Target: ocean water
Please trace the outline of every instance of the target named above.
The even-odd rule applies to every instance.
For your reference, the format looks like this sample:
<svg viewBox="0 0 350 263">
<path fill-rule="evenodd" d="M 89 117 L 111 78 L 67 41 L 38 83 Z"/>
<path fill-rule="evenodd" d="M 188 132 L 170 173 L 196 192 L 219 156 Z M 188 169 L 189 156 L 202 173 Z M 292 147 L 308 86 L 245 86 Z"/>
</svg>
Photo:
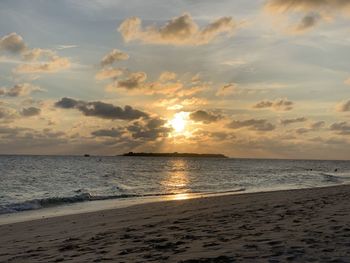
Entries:
<svg viewBox="0 0 350 263">
<path fill-rule="evenodd" d="M 143 198 L 151 196 L 173 195 L 177 194 L 192 193 L 251 192 L 285 189 L 294 189 L 337 185 L 350 183 L 350 161 L 283 160 L 241 159 L 187 158 L 118 157 L 29 156 L 0 156 L 0 214 L 51 207 L 67 204 L 97 200 L 137 198 Z"/>
</svg>

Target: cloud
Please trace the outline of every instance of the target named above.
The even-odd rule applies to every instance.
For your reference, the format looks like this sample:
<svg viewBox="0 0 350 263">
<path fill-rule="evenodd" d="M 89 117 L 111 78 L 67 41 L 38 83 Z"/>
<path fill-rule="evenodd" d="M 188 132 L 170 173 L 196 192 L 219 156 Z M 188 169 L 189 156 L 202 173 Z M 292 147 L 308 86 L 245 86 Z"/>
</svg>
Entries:
<svg viewBox="0 0 350 263">
<path fill-rule="evenodd" d="M 102 129 L 94 131 L 91 134 L 96 137 L 122 137 L 120 136 L 124 133 L 119 129 L 112 128 L 110 129 Z"/>
<path fill-rule="evenodd" d="M 175 80 L 177 76 L 177 74 L 173 72 L 165 71 L 164 73 L 163 71 L 159 77 L 159 81 L 161 82 L 165 82 L 173 80 Z"/>
<path fill-rule="evenodd" d="M 70 60 L 67 58 L 54 55 L 55 56 L 50 56 L 47 61 L 41 62 L 30 63 L 22 64 L 15 68 L 14 71 L 16 73 L 22 73 L 26 74 L 31 73 L 53 73 L 70 68 L 71 64 Z"/>
<path fill-rule="evenodd" d="M 13 127 L 0 126 L 0 133 L 1 135 L 8 134 L 13 134 L 11 135 L 17 134 L 23 131 L 27 131 L 31 129 L 27 128 Z"/>
<path fill-rule="evenodd" d="M 106 119 L 134 120 L 141 118 L 147 118 L 148 114 L 144 112 L 135 109 L 128 105 L 123 108 L 99 101 L 89 102 L 74 99 L 65 97 L 55 103 L 56 107 L 64 109 L 77 109 L 86 116 L 91 116 Z"/>
<path fill-rule="evenodd" d="M 25 63 L 18 66 L 12 71 L 15 73 L 52 73 L 69 68 L 72 64 L 68 58 L 58 56 L 55 51 L 48 49 L 35 48 L 31 49 L 27 47 L 22 37 L 16 33 L 12 33 L 5 36 L 0 39 L 0 51 L 6 51 L 11 53 L 15 55 L 20 55 L 22 61 L 25 61 Z"/>
<path fill-rule="evenodd" d="M 56 48 L 56 49 L 60 50 L 67 49 L 76 48 L 79 46 L 77 45 L 58 45 Z"/>
<path fill-rule="evenodd" d="M 36 61 L 40 58 L 49 58 L 55 56 L 55 52 L 51 50 L 47 49 L 35 48 L 33 49 L 29 49 L 25 51 L 22 55 L 25 60 L 32 61 Z"/>
<path fill-rule="evenodd" d="M 164 25 L 160 27 L 155 26 L 155 25 L 143 28 L 141 19 L 137 17 L 132 17 L 128 18 L 121 23 L 118 29 L 126 43 L 127 42 L 138 40 L 145 43 L 150 44 L 188 45 L 203 45 L 211 42 L 221 35 L 231 35 L 237 29 L 237 25 L 231 17 L 222 17 L 216 20 L 201 29 L 193 20 L 190 14 L 186 13 L 178 17 L 175 17 L 169 21 Z"/>
<path fill-rule="evenodd" d="M 16 112 L 11 109 L 2 107 L 0 107 L 0 120 L 3 121 L 11 121 L 17 117 L 17 116 Z"/>
<path fill-rule="evenodd" d="M 7 35 L 6 35 L 0 39 L 0 51 L 4 51 L 9 52 L 15 54 L 19 54 L 26 50 L 27 47 L 26 46 L 22 37 L 16 33 L 11 33 Z"/>
<path fill-rule="evenodd" d="M 225 96 L 232 95 L 236 93 L 238 89 L 238 85 L 234 83 L 231 83 L 227 84 L 219 88 L 220 89 L 216 92 L 216 96 Z"/>
<path fill-rule="evenodd" d="M 300 118 L 286 119 L 280 120 L 280 123 L 285 126 L 296 123 L 304 122 L 307 121 L 307 118 L 303 117 L 298 117 Z"/>
<path fill-rule="evenodd" d="M 309 123 L 309 127 L 304 127 L 295 129 L 294 131 L 295 133 L 300 135 L 305 134 L 311 132 L 317 131 L 324 127 L 325 126 L 325 122 L 323 121 L 316 121 L 318 122 L 314 122 L 310 124 Z M 299 118 L 299 119 L 303 119 L 304 118 Z M 303 121 L 306 121 L 306 119 L 304 117 L 305 120 Z M 297 120 L 296 118 L 295 120 Z"/>
<path fill-rule="evenodd" d="M 156 140 L 160 138 L 168 137 L 168 135 L 172 130 L 172 128 L 167 127 L 163 126 L 168 122 L 166 120 L 159 118 L 152 118 L 150 119 L 141 121 L 137 121 L 133 123 L 133 124 L 127 127 L 127 129 L 131 134 L 132 138 L 136 139 L 149 140 Z"/>
<path fill-rule="evenodd" d="M 186 106 L 200 106 L 208 104 L 208 102 L 206 99 L 202 98 L 193 97 L 187 98 L 173 97 L 175 98 L 166 99 L 162 99 L 158 100 L 153 104 L 157 107 L 165 107 L 169 110 L 179 110 L 185 107 Z"/>
<path fill-rule="evenodd" d="M 325 122 L 323 121 L 318 121 L 316 122 L 315 122 L 311 124 L 310 123 L 310 128 L 314 130 L 316 130 L 324 127 L 325 126 Z"/>
<path fill-rule="evenodd" d="M 140 88 L 147 78 L 147 76 L 145 72 L 133 72 L 135 73 L 131 73 L 126 79 L 118 81 L 118 85 L 116 86 L 127 89 L 131 89 Z"/>
<path fill-rule="evenodd" d="M 95 76 L 96 79 L 99 80 L 110 79 L 114 79 L 120 76 L 124 73 L 124 71 L 123 69 L 115 68 L 104 68 L 97 72 L 97 74 Z"/>
<path fill-rule="evenodd" d="M 21 112 L 21 115 L 24 117 L 30 117 L 40 115 L 41 111 L 41 109 L 34 107 L 30 107 L 26 108 L 23 108 Z"/>
<path fill-rule="evenodd" d="M 312 130 L 305 128 L 299 128 L 295 130 L 296 133 L 300 135 L 303 134 L 310 132 Z"/>
<path fill-rule="evenodd" d="M 233 133 L 232 132 L 220 131 L 213 132 L 205 130 L 199 129 L 197 130 L 195 130 L 192 134 L 192 140 L 196 141 L 196 143 L 200 142 L 211 143 L 214 141 L 214 143 L 227 143 L 227 141 L 231 141 L 232 142 L 236 137 L 237 136 Z"/>
<path fill-rule="evenodd" d="M 94 131 L 91 134 L 96 137 L 104 137 L 121 138 L 135 141 L 144 142 L 151 141 L 155 141 L 159 139 L 167 137 L 172 130 L 173 129 L 165 126 L 167 121 L 158 117 L 154 117 L 152 118 L 138 120 L 129 125 L 125 127 L 114 128 L 108 129 L 102 129 Z"/>
<path fill-rule="evenodd" d="M 282 13 L 283 12 L 294 11 L 305 12 L 328 9 L 329 10 L 340 10 L 346 8 L 350 8 L 350 2 L 347 0 L 270 0 L 266 3 L 266 7 L 269 11 Z"/>
<path fill-rule="evenodd" d="M 308 30 L 309 30 L 318 24 L 321 19 L 321 18 L 320 14 L 314 13 L 310 13 L 302 18 L 298 25 L 295 27 L 294 31 L 297 33 L 302 33 Z"/>
<path fill-rule="evenodd" d="M 34 92 L 40 92 L 44 91 L 40 88 L 31 84 L 27 83 L 23 83 L 21 84 L 17 84 L 10 88 L 6 89 L 0 89 L 0 96 L 16 97 L 25 96 L 29 95 Z"/>
<path fill-rule="evenodd" d="M 254 105 L 253 104 L 253 108 L 260 109 L 269 108 L 278 111 L 289 111 L 293 109 L 293 102 L 286 99 L 276 99 L 278 100 L 271 101 L 267 100 L 261 101 Z"/>
<path fill-rule="evenodd" d="M 144 84 L 147 78 L 147 76 L 145 72 L 132 72 L 134 73 L 130 73 L 125 79 L 115 81 L 115 83 L 113 83 L 107 87 L 107 89 L 112 90 L 118 88 L 123 88 L 129 90 L 137 89 L 145 87 L 144 86 Z"/>
<path fill-rule="evenodd" d="M 331 21 L 334 16 L 335 16 L 334 12 L 341 12 L 347 15 L 350 13 L 350 2 L 347 0 L 268 0 L 265 5 L 265 9 L 270 13 L 275 14 L 281 14 L 292 13 L 293 15 L 301 13 L 305 14 L 299 23 L 299 24 L 294 27 L 294 32 L 301 33 L 306 31 L 318 25 L 321 20 L 326 21 Z"/>
<path fill-rule="evenodd" d="M 189 115 L 190 119 L 196 122 L 202 122 L 207 124 L 218 121 L 218 120 L 222 119 L 222 116 L 220 115 L 216 115 L 212 113 L 202 110 L 198 110 L 194 112 L 193 112 Z"/>
<path fill-rule="evenodd" d="M 113 49 L 110 53 L 106 54 L 101 61 L 101 65 L 102 67 L 112 65 L 114 62 L 121 61 L 129 59 L 129 55 L 117 49 Z"/>
<path fill-rule="evenodd" d="M 245 65 L 249 62 L 248 61 L 244 59 L 240 58 L 236 59 L 227 60 L 222 62 L 221 65 L 231 66 L 233 67 L 237 67 Z"/>
<path fill-rule="evenodd" d="M 346 112 L 350 111 L 350 100 L 346 101 L 344 101 L 337 104 L 336 106 L 336 110 L 339 112 Z"/>
<path fill-rule="evenodd" d="M 2 119 L 8 116 L 7 112 L 4 108 L 0 108 L 0 119 Z"/>
<path fill-rule="evenodd" d="M 154 95 L 158 94 L 165 95 L 169 98 L 174 97 L 185 99 L 191 99 L 190 97 L 202 91 L 209 86 L 205 83 L 196 83 L 199 85 L 194 85 L 191 83 L 189 83 L 185 80 L 176 79 L 177 75 L 172 72 L 162 72 L 156 81 L 147 81 L 147 76 L 145 72 L 129 72 L 126 70 L 124 70 L 124 76 L 114 79 L 114 81 L 106 86 L 106 91 L 113 92 L 118 91 L 118 89 L 122 89 L 127 90 L 129 94 L 140 95 Z"/>
<path fill-rule="evenodd" d="M 242 121 L 238 120 L 234 120 L 226 126 L 229 128 L 234 129 L 248 128 L 252 130 L 259 131 L 271 131 L 275 129 L 275 125 L 272 124 L 267 121 L 268 120 L 262 119 L 247 119 L 249 120 L 244 120 Z"/>
<path fill-rule="evenodd" d="M 330 130 L 335 131 L 337 134 L 342 135 L 350 135 L 350 125 L 346 122 L 336 122 L 338 123 L 334 123 L 330 126 Z"/>
</svg>

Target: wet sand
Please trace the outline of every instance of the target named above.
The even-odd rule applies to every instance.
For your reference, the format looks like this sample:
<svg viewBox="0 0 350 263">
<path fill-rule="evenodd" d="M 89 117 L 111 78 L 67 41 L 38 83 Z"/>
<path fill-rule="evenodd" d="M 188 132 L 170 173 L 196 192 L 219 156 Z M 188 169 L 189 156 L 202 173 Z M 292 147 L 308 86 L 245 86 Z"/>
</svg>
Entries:
<svg viewBox="0 0 350 263">
<path fill-rule="evenodd" d="M 187 200 L 169 201 L 138 205 L 125 208 L 36 220 L 0 226 L 0 262 L 188 262 L 326 262 L 350 262 L 350 186 L 338 186 L 324 188 L 282 191 L 209 197 Z"/>
</svg>

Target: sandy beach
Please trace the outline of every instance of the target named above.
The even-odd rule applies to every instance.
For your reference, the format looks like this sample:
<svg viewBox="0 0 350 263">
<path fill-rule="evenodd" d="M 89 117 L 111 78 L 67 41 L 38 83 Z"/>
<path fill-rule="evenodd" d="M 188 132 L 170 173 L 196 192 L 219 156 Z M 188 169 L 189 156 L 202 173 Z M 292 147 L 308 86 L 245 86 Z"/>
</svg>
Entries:
<svg viewBox="0 0 350 263">
<path fill-rule="evenodd" d="M 335 187 L 220 196 L 185 200 L 169 201 L 138 205 L 125 208 L 36 220 L 0 226 L 0 262 L 158 262 L 302 262 L 350 262 L 350 186 L 337 186 Z"/>
</svg>

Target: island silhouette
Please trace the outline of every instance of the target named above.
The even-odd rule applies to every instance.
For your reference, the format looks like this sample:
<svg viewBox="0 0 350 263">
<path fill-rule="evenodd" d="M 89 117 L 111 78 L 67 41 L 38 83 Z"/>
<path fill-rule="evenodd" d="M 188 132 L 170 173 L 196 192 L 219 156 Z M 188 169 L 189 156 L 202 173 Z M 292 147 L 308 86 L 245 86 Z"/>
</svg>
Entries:
<svg viewBox="0 0 350 263">
<path fill-rule="evenodd" d="M 206 153 L 202 154 L 196 153 L 180 153 L 176 152 L 170 153 L 161 153 L 141 152 L 129 152 L 121 155 L 122 156 L 142 157 L 186 157 L 205 158 L 228 158 L 228 157 L 222 154 L 210 154 Z"/>
</svg>

